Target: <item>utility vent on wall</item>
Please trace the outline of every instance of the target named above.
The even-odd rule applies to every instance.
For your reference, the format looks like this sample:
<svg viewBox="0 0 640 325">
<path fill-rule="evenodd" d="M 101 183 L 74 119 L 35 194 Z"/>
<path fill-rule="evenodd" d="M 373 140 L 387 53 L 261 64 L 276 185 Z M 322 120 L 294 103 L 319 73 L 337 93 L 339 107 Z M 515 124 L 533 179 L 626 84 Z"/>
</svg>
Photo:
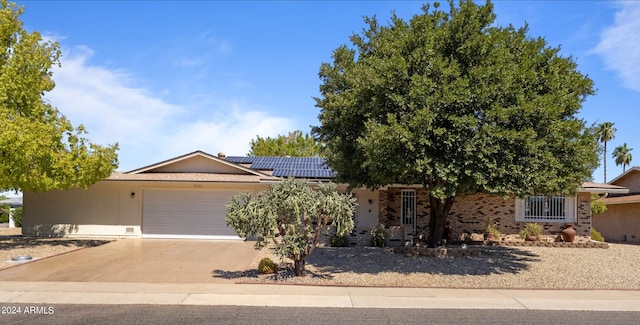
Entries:
<svg viewBox="0 0 640 325">
<path fill-rule="evenodd" d="M 134 233 L 134 228 L 132 227 L 126 227 L 125 230 L 126 233 L 130 234 Z"/>
</svg>

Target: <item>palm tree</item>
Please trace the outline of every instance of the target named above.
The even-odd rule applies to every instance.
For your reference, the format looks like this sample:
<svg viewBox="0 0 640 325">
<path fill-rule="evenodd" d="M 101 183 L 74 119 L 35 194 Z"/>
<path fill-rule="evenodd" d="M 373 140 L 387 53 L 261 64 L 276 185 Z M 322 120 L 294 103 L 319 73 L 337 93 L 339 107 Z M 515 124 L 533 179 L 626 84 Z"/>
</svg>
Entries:
<svg viewBox="0 0 640 325">
<path fill-rule="evenodd" d="M 631 150 L 632 152 L 632 148 L 628 148 L 626 143 L 625 143 L 621 146 L 617 146 L 612 153 L 612 157 L 615 159 L 616 165 L 616 166 L 623 165 L 623 174 L 626 170 L 626 165 L 630 165 L 631 159 L 632 161 L 632 156 L 630 153 Z"/>
<path fill-rule="evenodd" d="M 604 183 L 606 183 L 606 162 L 607 146 L 607 142 L 615 138 L 616 128 L 613 127 L 614 123 L 610 122 L 604 122 L 599 124 L 596 130 L 596 134 L 599 141 L 604 143 L 603 163 L 604 167 Z"/>
</svg>

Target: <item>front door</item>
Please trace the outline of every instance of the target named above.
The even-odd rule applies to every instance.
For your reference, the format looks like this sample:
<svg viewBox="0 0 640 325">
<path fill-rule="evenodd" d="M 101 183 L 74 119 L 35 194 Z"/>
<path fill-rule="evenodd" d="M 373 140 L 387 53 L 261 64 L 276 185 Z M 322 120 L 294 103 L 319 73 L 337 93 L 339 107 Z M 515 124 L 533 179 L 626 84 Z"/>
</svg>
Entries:
<svg viewBox="0 0 640 325">
<path fill-rule="evenodd" d="M 415 235 L 416 229 L 416 192 L 412 188 L 407 190 L 401 190 L 401 222 L 403 226 L 409 226 L 409 227 Z"/>
</svg>

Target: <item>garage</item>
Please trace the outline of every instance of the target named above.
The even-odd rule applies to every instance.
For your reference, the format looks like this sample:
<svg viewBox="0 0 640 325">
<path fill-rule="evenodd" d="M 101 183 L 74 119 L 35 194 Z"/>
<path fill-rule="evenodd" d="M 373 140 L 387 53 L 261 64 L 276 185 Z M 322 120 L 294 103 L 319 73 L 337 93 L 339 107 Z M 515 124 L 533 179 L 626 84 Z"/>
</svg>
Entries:
<svg viewBox="0 0 640 325">
<path fill-rule="evenodd" d="M 206 239 L 240 239 L 234 230 L 226 226 L 226 205 L 231 197 L 238 192 L 219 190 L 182 190 L 144 189 L 143 194 L 142 233 L 143 238 L 183 238 Z"/>
</svg>

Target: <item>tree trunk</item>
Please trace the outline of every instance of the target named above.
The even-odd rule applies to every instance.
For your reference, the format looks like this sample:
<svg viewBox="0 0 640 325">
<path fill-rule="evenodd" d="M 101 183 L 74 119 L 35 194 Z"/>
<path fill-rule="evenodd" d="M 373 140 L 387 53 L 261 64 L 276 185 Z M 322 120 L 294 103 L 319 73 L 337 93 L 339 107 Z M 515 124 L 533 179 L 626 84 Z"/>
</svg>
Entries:
<svg viewBox="0 0 640 325">
<path fill-rule="evenodd" d="M 606 178 L 606 159 L 607 145 L 607 141 L 604 141 L 604 149 L 603 158 L 604 174 L 603 183 L 607 183 Z"/>
<path fill-rule="evenodd" d="M 302 259 L 300 260 L 294 260 L 294 275 L 297 276 L 302 276 L 302 277 L 306 276 L 305 261 L 306 260 Z"/>
<path fill-rule="evenodd" d="M 444 202 L 440 199 L 433 196 L 429 193 L 430 207 L 429 232 L 428 241 L 428 247 L 433 248 L 437 247 L 441 241 L 444 231 L 446 223 L 446 219 L 451 208 L 454 202 L 455 197 L 450 197 L 445 199 Z"/>
</svg>

